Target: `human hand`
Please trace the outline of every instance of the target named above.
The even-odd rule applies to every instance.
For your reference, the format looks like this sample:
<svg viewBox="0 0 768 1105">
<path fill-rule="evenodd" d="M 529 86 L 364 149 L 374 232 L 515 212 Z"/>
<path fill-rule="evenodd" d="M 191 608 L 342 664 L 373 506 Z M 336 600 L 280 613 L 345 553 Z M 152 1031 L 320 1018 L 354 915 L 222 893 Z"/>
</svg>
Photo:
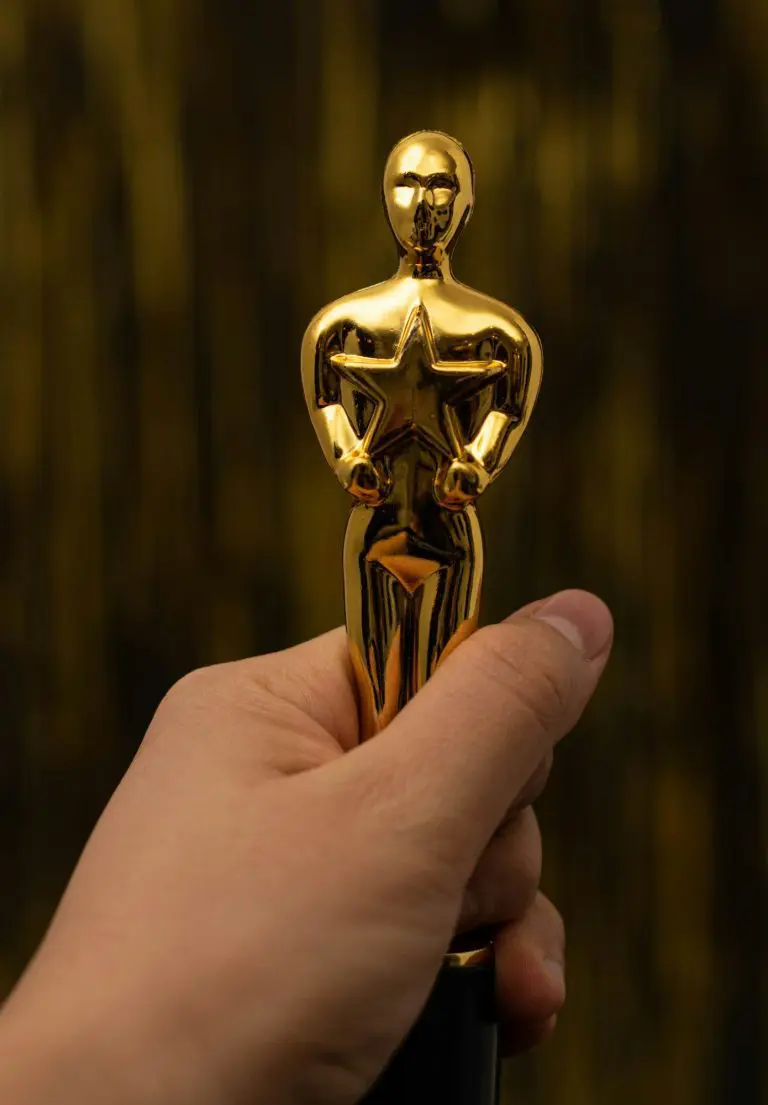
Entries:
<svg viewBox="0 0 768 1105">
<path fill-rule="evenodd" d="M 337 461 L 335 466 L 338 479 L 346 490 L 361 502 L 374 506 L 378 505 L 385 499 L 388 492 L 388 482 L 380 469 L 367 453 L 354 450 L 346 454 Z"/>
<path fill-rule="evenodd" d="M 435 482 L 435 496 L 439 504 L 453 510 L 462 509 L 467 503 L 475 501 L 488 485 L 490 478 L 484 467 L 477 462 L 462 459 L 452 461 L 448 467 L 438 472 Z"/>
<path fill-rule="evenodd" d="M 546 779 L 554 744 L 574 725 L 597 683 L 610 651 L 611 617 L 598 599 L 580 592 L 566 592 L 477 633 L 446 659 L 424 689 L 379 736 L 358 747 L 356 707 L 343 632 L 337 631 L 286 652 L 201 670 L 183 679 L 162 702 L 138 754 L 93 833 L 40 951 L 0 1016 L 0 1099 L 19 1105 L 258 1105 L 352 1105 L 368 1088 L 418 1015 L 455 929 L 495 923 L 499 1006 L 509 1039 L 516 1047 L 545 1037 L 564 998 L 562 922 L 539 891 L 540 837 L 530 805 Z"/>
</svg>

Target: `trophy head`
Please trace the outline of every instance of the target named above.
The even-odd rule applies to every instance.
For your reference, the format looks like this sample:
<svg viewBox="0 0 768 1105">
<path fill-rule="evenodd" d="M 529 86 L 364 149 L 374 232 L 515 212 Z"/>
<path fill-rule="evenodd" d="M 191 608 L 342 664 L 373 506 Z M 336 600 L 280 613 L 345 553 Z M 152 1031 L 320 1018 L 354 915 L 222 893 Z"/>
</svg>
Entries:
<svg viewBox="0 0 768 1105">
<path fill-rule="evenodd" d="M 390 226 L 402 252 L 431 255 L 437 251 L 449 251 L 472 211 L 474 200 L 474 172 L 468 155 L 460 143 L 445 133 L 434 131 L 420 131 L 401 140 L 390 153 L 384 172 L 383 196 Z"/>
</svg>

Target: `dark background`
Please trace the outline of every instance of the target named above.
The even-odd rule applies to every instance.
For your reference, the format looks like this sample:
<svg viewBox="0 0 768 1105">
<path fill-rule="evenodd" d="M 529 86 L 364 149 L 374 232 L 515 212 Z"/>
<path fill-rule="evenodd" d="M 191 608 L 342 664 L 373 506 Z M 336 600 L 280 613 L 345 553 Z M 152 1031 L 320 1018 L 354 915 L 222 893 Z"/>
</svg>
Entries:
<svg viewBox="0 0 768 1105">
<path fill-rule="evenodd" d="M 342 620 L 340 546 L 348 504 L 322 460 L 300 396 L 298 348 L 306 321 L 327 300 L 389 274 L 395 263 L 377 193 L 386 151 L 401 135 L 424 126 L 449 130 L 468 146 L 478 173 L 478 208 L 458 250 L 458 276 L 521 309 L 545 340 L 545 388 L 524 443 L 482 507 L 488 545 L 487 620 L 561 586 L 589 586 L 610 601 L 617 619 L 616 655 L 597 702 L 561 753 L 541 810 L 546 842 L 546 887 L 568 919 L 570 1001 L 554 1043 L 509 1068 L 510 1100 L 532 1105 L 755 1105 L 766 1097 L 766 786 L 768 778 L 768 651 L 765 632 L 768 385 L 768 4 L 763 0 L 274 0 L 2 0 L 0 33 L 0 993 L 10 987 L 43 929 L 82 844 L 169 683 L 191 667 L 289 644 Z"/>
</svg>

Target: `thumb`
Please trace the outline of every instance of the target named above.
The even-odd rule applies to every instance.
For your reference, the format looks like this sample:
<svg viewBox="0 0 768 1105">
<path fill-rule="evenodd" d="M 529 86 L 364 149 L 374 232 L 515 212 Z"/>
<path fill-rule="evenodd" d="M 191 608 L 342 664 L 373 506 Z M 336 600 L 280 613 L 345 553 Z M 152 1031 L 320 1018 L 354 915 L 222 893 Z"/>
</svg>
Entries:
<svg viewBox="0 0 768 1105">
<path fill-rule="evenodd" d="M 339 766 L 353 774 L 350 784 L 358 787 L 379 827 L 409 833 L 414 844 L 436 849 L 460 872 L 468 875 L 515 798 L 552 747 L 573 727 L 591 696 L 606 663 L 612 639 L 612 616 L 599 598 L 581 591 L 565 591 L 498 624 L 479 630 L 444 661 L 426 685 L 382 733 L 345 756 Z"/>
</svg>

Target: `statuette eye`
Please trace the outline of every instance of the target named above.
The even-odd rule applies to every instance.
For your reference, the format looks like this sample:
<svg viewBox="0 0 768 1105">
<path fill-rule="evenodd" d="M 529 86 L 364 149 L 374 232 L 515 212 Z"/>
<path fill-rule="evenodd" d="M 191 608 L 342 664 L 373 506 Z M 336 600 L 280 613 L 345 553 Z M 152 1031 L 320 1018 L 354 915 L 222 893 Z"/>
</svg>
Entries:
<svg viewBox="0 0 768 1105">
<path fill-rule="evenodd" d="M 394 190 L 394 201 L 397 207 L 402 208 L 407 208 L 413 203 L 415 189 L 412 183 L 397 184 Z"/>
<path fill-rule="evenodd" d="M 447 187 L 435 187 L 430 190 L 433 206 L 437 209 L 448 209 L 453 202 L 455 197 L 455 190 Z"/>
</svg>

